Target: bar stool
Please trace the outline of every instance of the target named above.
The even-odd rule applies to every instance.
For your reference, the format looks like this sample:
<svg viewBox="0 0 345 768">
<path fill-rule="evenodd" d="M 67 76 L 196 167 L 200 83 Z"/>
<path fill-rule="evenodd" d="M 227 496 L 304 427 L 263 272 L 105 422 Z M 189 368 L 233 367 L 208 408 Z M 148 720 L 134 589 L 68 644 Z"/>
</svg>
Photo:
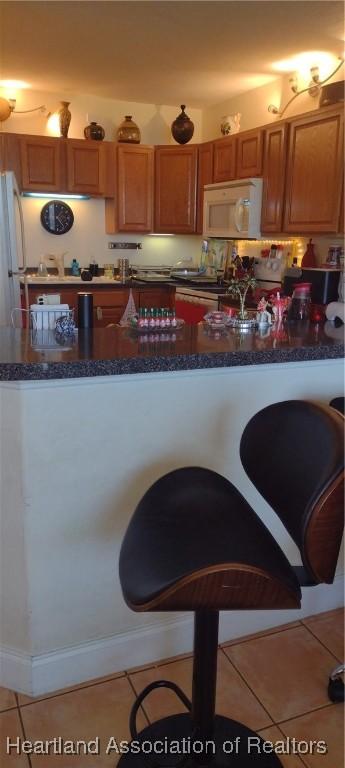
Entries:
<svg viewBox="0 0 345 768">
<path fill-rule="evenodd" d="M 345 690 L 343 678 L 345 671 L 345 664 L 342 663 L 332 670 L 329 678 L 328 687 L 328 693 L 330 700 L 336 703 L 344 702 L 345 698 Z M 345 400 L 344 396 L 339 396 L 331 400 L 329 404 L 334 408 L 344 415 L 345 411 Z"/>
<path fill-rule="evenodd" d="M 301 587 L 333 582 L 341 540 L 343 521 L 343 418 L 331 408 L 297 400 L 279 403 L 266 407 L 252 418 L 245 429 L 240 444 L 241 461 L 248 476 L 279 517 L 299 548 L 303 565 L 292 566 L 269 531 L 233 484 L 215 472 L 201 467 L 187 467 L 170 472 L 154 483 L 141 500 L 129 524 L 120 553 L 120 578 L 125 601 L 135 611 L 193 611 L 195 616 L 192 702 L 175 684 L 162 680 L 147 686 L 134 703 L 130 718 L 131 744 L 137 743 L 138 752 L 130 751 L 119 759 L 121 768 L 144 766 L 148 768 L 209 766 L 213 768 L 247 767 L 278 768 L 282 764 L 274 753 L 268 754 L 257 734 L 238 722 L 215 714 L 216 678 L 219 610 L 297 609 L 301 602 Z M 150 692 L 156 687 L 170 687 L 186 706 L 186 713 L 163 718 L 137 734 L 136 717 L 139 707 Z M 163 748 L 163 753 L 157 754 L 154 744 Z M 262 438 L 265 442 L 265 455 L 262 459 Z"/>
</svg>

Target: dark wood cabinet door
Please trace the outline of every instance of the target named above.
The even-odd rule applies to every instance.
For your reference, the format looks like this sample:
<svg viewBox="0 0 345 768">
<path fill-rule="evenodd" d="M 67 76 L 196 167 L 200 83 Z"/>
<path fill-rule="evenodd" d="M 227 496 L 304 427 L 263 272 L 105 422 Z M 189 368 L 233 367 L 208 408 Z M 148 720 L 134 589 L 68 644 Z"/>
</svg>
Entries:
<svg viewBox="0 0 345 768">
<path fill-rule="evenodd" d="M 137 296 L 135 298 L 137 309 L 142 308 L 173 308 L 174 304 L 175 288 L 160 288 L 156 288 L 141 290 L 139 289 Z"/>
<path fill-rule="evenodd" d="M 61 192 L 64 180 L 63 175 L 63 142 L 59 138 L 21 135 L 19 139 L 20 146 L 22 178 L 22 190 L 34 191 Z"/>
<path fill-rule="evenodd" d="M 168 233 L 183 233 L 190 234 L 196 231 L 196 193 L 197 171 L 197 158 L 198 148 L 196 144 L 188 147 L 179 147 L 161 146 L 156 148 L 155 153 L 155 232 Z"/>
<path fill-rule="evenodd" d="M 151 232 L 153 225 L 153 183 L 154 161 L 154 148 L 147 146 L 134 146 L 118 145 L 118 175 L 117 192 L 118 214 L 118 231 L 137 232 Z"/>
<path fill-rule="evenodd" d="M 105 147 L 101 142 L 73 139 L 69 139 L 66 144 L 67 150 L 67 188 L 69 192 L 79 194 L 85 194 L 95 196 L 104 196 L 106 191 L 106 154 Z"/>
<path fill-rule="evenodd" d="M 286 122 L 281 124 L 275 125 L 266 129 L 263 174 L 263 194 L 262 205 L 261 228 L 262 233 L 282 233 L 282 226 L 286 161 L 287 147 L 288 125 Z"/>
<path fill-rule="evenodd" d="M 344 155 L 343 150 L 343 113 L 340 109 L 336 111 L 326 111 L 291 121 L 287 169 L 286 202 L 284 220 L 284 231 L 297 234 L 322 232 L 333 233 L 338 232 L 343 178 Z"/>
<path fill-rule="evenodd" d="M 214 166 L 213 179 L 214 183 L 232 180 L 236 178 L 236 151 L 237 147 L 236 140 L 235 136 L 214 141 Z"/>
<path fill-rule="evenodd" d="M 105 327 L 111 323 L 119 323 L 124 312 L 129 298 L 129 289 L 121 289 L 105 290 L 97 290 L 93 291 L 93 305 L 94 327 Z"/>
<path fill-rule="evenodd" d="M 255 130 L 237 134 L 237 161 L 236 178 L 240 179 L 258 176 L 262 174 L 263 157 L 264 133 L 262 129 Z"/>
<path fill-rule="evenodd" d="M 197 222 L 196 231 L 201 234 L 203 230 L 203 213 L 204 185 L 209 184 L 213 182 L 213 160 L 214 142 L 207 142 L 207 143 L 200 145 L 198 149 L 198 173 L 197 196 Z"/>
</svg>

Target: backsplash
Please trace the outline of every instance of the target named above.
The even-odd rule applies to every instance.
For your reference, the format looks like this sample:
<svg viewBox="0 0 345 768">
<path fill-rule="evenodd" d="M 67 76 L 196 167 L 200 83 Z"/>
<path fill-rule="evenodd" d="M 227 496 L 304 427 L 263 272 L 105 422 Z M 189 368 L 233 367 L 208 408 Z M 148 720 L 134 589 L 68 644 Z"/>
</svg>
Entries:
<svg viewBox="0 0 345 768">
<path fill-rule="evenodd" d="M 252 241 L 246 240 L 238 241 L 238 251 L 240 256 L 259 257 L 261 254 L 261 250 L 268 249 L 271 243 L 283 246 L 284 254 L 287 258 L 287 263 L 290 264 L 293 258 L 297 258 L 298 265 L 300 265 L 308 244 L 310 237 L 309 235 L 304 237 L 298 236 L 277 236 L 276 238 L 272 235 L 271 239 L 262 239 L 259 241 Z M 330 235 L 312 236 L 317 265 L 320 266 L 325 263 L 327 259 L 328 251 L 330 245 L 338 245 L 343 247 L 344 243 L 343 237 Z"/>
<path fill-rule="evenodd" d="M 201 237 L 197 235 L 158 236 L 122 233 L 109 235 L 105 234 L 104 200 L 67 200 L 74 213 L 74 224 L 71 230 L 63 235 L 53 235 L 45 231 L 40 222 L 40 212 L 46 200 L 24 197 L 22 203 L 24 217 L 27 258 L 27 264 L 31 267 L 36 267 L 42 255 L 50 253 L 55 254 L 66 252 L 65 266 L 69 267 L 72 259 L 76 258 L 81 266 L 86 267 L 94 259 L 101 267 L 106 263 L 117 263 L 117 259 L 125 256 L 134 264 L 171 265 L 182 259 L 190 259 L 196 263 L 199 263 L 201 248 Z M 108 250 L 108 242 L 141 242 L 142 250 Z"/>
<path fill-rule="evenodd" d="M 117 263 L 118 258 L 125 256 L 133 263 L 140 265 L 172 265 L 182 259 L 189 259 L 196 264 L 200 263 L 202 239 L 200 235 L 188 235 L 158 236 L 121 233 L 114 235 L 106 235 L 105 230 L 104 200 L 68 200 L 74 214 L 74 225 L 68 233 L 59 236 L 46 233 L 40 222 L 40 214 L 46 199 L 24 198 L 22 204 L 24 217 L 27 257 L 27 264 L 31 267 L 36 267 L 42 255 L 50 253 L 55 254 L 66 252 L 65 266 L 69 267 L 72 259 L 76 258 L 81 266 L 86 267 L 94 259 L 101 266 L 107 263 Z M 299 265 L 308 244 L 309 237 L 273 237 L 268 240 L 264 239 L 257 241 L 238 241 L 239 255 L 260 256 L 261 249 L 268 248 L 271 243 L 283 244 L 286 252 L 297 257 Z M 327 236 L 313 236 L 318 266 L 326 261 L 328 249 L 331 244 L 343 245 L 343 237 Z M 140 242 L 143 247 L 139 250 L 110 250 L 107 243 L 114 242 Z"/>
</svg>

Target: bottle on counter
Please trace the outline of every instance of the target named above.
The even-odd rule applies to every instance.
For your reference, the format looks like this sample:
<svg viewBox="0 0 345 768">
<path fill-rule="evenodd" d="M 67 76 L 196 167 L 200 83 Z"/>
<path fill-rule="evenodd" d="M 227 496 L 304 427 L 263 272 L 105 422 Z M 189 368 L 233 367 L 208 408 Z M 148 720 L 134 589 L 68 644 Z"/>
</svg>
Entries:
<svg viewBox="0 0 345 768">
<path fill-rule="evenodd" d="M 80 266 L 78 261 L 76 260 L 78 259 L 73 258 L 71 264 L 71 272 L 72 276 L 79 277 L 80 275 Z"/>
<path fill-rule="evenodd" d="M 99 267 L 94 258 L 90 263 L 89 266 L 89 270 L 92 276 L 94 277 L 98 276 L 99 272 Z"/>
<path fill-rule="evenodd" d="M 170 314 L 168 309 L 165 309 L 164 311 L 165 323 L 165 327 L 170 327 L 171 323 Z"/>
<path fill-rule="evenodd" d="M 311 237 L 307 245 L 307 248 L 303 256 L 301 264 L 302 268 L 309 268 L 316 267 L 316 258 L 314 248 L 315 247 Z"/>
<path fill-rule="evenodd" d="M 149 328 L 154 329 L 156 326 L 156 312 L 155 308 L 151 308 L 149 314 Z"/>
</svg>

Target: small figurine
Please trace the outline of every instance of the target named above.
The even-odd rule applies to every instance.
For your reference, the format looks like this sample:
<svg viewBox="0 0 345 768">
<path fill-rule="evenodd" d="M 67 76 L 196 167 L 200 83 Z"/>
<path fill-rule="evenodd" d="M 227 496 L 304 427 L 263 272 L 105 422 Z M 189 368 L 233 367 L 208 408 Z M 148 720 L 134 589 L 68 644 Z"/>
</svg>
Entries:
<svg viewBox="0 0 345 768">
<path fill-rule="evenodd" d="M 272 325 L 272 318 L 271 313 L 267 310 L 268 302 L 263 296 L 259 302 L 257 306 L 257 310 L 256 319 L 258 323 L 259 327 L 263 326 Z"/>
<path fill-rule="evenodd" d="M 277 292 L 276 295 L 271 297 L 270 299 L 273 309 L 274 322 L 281 323 L 283 318 L 284 311 L 288 308 L 289 298 L 282 298 L 279 292 Z"/>
</svg>

